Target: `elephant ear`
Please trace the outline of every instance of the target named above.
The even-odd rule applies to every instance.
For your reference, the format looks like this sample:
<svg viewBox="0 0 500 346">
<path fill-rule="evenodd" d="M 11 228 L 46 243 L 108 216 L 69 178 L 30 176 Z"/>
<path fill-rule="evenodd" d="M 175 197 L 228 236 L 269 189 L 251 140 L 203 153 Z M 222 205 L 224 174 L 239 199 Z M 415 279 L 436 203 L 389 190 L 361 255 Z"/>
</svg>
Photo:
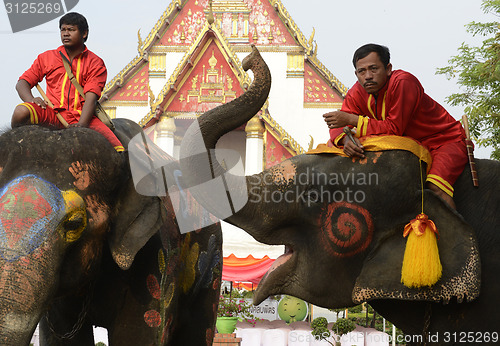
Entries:
<svg viewBox="0 0 500 346">
<path fill-rule="evenodd" d="M 115 262 L 124 270 L 130 268 L 136 254 L 158 230 L 162 222 L 162 213 L 161 200 L 155 196 L 144 196 L 138 193 L 135 188 L 132 180 L 130 177 L 125 184 L 120 196 L 114 212 L 114 221 L 112 230 L 108 238 L 110 249 Z M 132 121 L 125 119 L 114 119 L 115 133 L 125 147 L 127 148 L 132 138 L 141 132 L 142 128 Z"/>
<path fill-rule="evenodd" d="M 162 221 L 161 200 L 157 197 L 144 196 L 137 193 L 132 181 L 132 179 L 130 179 L 123 193 L 121 200 L 117 205 L 115 212 L 115 219 L 112 230 L 108 238 L 111 252 L 114 259 L 121 269 L 125 270 L 130 268 L 136 254 L 160 228 Z"/>
<path fill-rule="evenodd" d="M 403 237 L 403 225 L 398 225 L 390 237 L 380 241 L 379 245 L 367 256 L 361 272 L 356 281 L 352 296 L 355 303 L 378 299 L 418 300 L 448 303 L 455 296 L 460 303 L 465 298 L 468 302 L 478 297 L 480 288 L 480 258 L 475 233 L 462 217 L 431 192 L 426 189 L 424 199 L 424 211 L 435 223 L 439 233 L 438 245 L 440 258 L 443 269 L 441 279 L 431 287 L 417 288 L 408 288 L 401 283 L 401 272 L 406 242 L 407 238 Z"/>
</svg>

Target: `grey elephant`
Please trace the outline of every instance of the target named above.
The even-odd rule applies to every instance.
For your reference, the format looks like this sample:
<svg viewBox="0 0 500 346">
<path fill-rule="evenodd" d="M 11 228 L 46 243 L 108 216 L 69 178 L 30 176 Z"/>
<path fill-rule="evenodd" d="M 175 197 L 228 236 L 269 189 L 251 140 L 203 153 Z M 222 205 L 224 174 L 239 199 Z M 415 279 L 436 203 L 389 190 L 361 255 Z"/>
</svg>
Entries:
<svg viewBox="0 0 500 346">
<path fill-rule="evenodd" d="M 109 345 L 210 345 L 213 339 L 222 265 L 220 224 L 215 224 L 191 233 L 181 234 L 168 196 L 144 196 L 136 193 L 126 155 L 117 153 L 103 136 L 92 130 L 83 128 L 56 130 L 35 126 L 24 126 L 2 133 L 0 139 L 0 345 L 27 346 L 39 321 L 41 345 L 94 345 L 92 325 L 108 328 Z M 130 139 L 141 132 L 141 128 L 130 121 L 117 119 L 115 123 L 120 140 L 126 146 Z"/>
<path fill-rule="evenodd" d="M 243 62 L 245 68 L 251 68 L 255 77 L 252 86 L 238 99 L 203 114 L 187 132 L 181 148 L 182 167 L 186 185 L 194 186 L 208 179 L 211 174 L 224 177 L 230 198 L 247 201 L 225 220 L 242 228 L 261 243 L 286 245 L 287 252 L 277 259 L 260 283 L 254 296 L 254 302 L 259 303 L 270 295 L 289 294 L 326 308 L 349 307 L 367 300 L 380 313 L 407 333 L 417 336 L 420 340 L 450 344 L 464 342 L 468 343 L 497 342 L 500 319 L 498 312 L 500 285 L 500 258 L 496 253 L 500 245 L 500 217 L 497 212 L 500 205 L 500 162 L 479 159 L 477 164 L 481 187 L 473 188 L 469 170 L 464 171 L 455 186 L 456 211 L 451 209 L 431 191 L 422 189 L 419 158 L 406 150 L 366 151 L 366 159 L 360 160 L 326 154 L 304 154 L 289 159 L 261 173 L 246 177 L 243 184 L 232 183 L 242 179 L 226 171 L 213 156 L 207 161 L 212 165 L 206 174 L 192 148 L 201 135 L 210 154 L 221 136 L 245 123 L 259 111 L 267 98 L 271 84 L 270 72 L 255 47 L 250 57 Z M 401 272 L 406 240 L 403 236 L 404 227 L 421 212 L 423 195 L 425 213 L 435 222 L 439 233 L 438 245 L 442 267 L 442 277 L 431 287 L 409 288 L 401 283 Z M 212 203 L 213 197 L 200 191 L 196 197 L 203 205 L 214 213 L 219 213 Z M 366 180 L 375 173 L 373 181 Z"/>
</svg>

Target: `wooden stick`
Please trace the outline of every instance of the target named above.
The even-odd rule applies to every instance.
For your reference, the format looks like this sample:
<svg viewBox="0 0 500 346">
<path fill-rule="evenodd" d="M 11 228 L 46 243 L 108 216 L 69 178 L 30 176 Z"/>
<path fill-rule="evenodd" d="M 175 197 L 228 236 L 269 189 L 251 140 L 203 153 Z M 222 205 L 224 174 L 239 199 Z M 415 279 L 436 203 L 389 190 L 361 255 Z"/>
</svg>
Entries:
<svg viewBox="0 0 500 346">
<path fill-rule="evenodd" d="M 49 106 L 49 107 L 54 108 L 54 106 L 38 83 L 36 86 L 36 87 L 38 91 L 44 100 Z M 55 111 L 57 117 L 64 127 L 68 129 L 69 125 L 59 112 Z"/>
<path fill-rule="evenodd" d="M 473 142 L 471 141 L 470 136 L 468 120 L 467 116 L 465 114 L 462 116 L 462 120 L 466 136 L 466 144 L 468 156 L 470 167 L 473 184 L 476 187 L 480 186 L 479 185 L 477 172 L 475 164 L 473 149 L 474 149 Z"/>
</svg>

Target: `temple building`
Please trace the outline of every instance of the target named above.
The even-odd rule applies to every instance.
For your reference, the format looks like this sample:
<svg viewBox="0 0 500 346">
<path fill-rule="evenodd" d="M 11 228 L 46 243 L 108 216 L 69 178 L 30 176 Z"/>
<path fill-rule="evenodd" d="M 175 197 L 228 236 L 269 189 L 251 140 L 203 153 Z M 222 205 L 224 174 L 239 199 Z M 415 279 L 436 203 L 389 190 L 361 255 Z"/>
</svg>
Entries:
<svg viewBox="0 0 500 346">
<path fill-rule="evenodd" d="M 177 158 L 181 141 L 188 126 L 204 112 L 240 96 L 252 82 L 252 74 L 241 69 L 241 60 L 250 53 L 252 44 L 256 46 L 271 70 L 272 86 L 268 100 L 259 113 L 246 124 L 222 137 L 216 147 L 236 149 L 242 158 L 246 175 L 257 173 L 295 155 L 304 153 L 311 145 L 328 141 L 328 130 L 322 117 L 323 113 L 339 108 L 347 89 L 317 58 L 317 46 L 314 40 L 314 31 L 309 39 L 304 36 L 285 8 L 286 0 L 172 0 L 150 33 L 144 38 L 138 33 L 138 55 L 106 85 L 101 101 L 110 116 L 130 119 L 140 124 L 151 139 L 170 155 Z M 229 255 L 228 250 L 241 257 L 250 248 L 256 258 L 266 254 L 273 258 L 283 253 L 283 248 L 251 247 L 246 242 L 254 239 L 240 230 L 234 230 L 224 223 L 224 256 Z"/>
</svg>

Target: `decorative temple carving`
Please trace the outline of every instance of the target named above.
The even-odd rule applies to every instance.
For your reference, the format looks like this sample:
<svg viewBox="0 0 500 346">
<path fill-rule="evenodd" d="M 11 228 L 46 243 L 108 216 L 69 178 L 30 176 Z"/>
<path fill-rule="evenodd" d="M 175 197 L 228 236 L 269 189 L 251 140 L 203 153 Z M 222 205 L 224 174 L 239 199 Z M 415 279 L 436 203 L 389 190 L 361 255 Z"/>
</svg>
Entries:
<svg viewBox="0 0 500 346">
<path fill-rule="evenodd" d="M 191 80 L 191 88 L 187 93 L 187 102 L 191 102 L 194 97 L 198 103 L 207 102 L 225 103 L 230 101 L 236 97 L 236 93 L 233 89 L 233 82 L 232 78 L 228 76 L 224 76 L 224 70 L 222 64 L 218 69 L 217 66 L 218 61 L 215 56 L 215 53 L 212 49 L 212 57 L 208 60 L 209 64 L 208 70 L 204 64 L 203 67 L 203 72 L 200 79 L 200 75 L 195 75 Z"/>
</svg>

